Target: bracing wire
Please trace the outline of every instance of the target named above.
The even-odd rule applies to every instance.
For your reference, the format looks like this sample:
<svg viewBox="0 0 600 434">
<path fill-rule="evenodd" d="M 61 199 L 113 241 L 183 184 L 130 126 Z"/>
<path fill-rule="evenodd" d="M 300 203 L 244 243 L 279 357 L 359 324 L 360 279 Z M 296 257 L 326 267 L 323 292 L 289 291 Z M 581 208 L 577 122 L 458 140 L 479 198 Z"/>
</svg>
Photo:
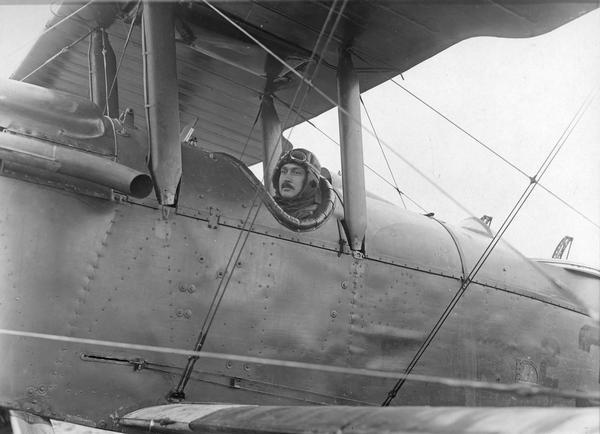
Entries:
<svg viewBox="0 0 600 434">
<path fill-rule="evenodd" d="M 320 51 L 324 53 L 333 38 L 335 31 L 346 7 L 348 0 L 343 0 L 343 4 L 340 8 L 335 21 L 332 26 L 332 29 L 329 33 L 328 37 Z M 317 52 L 317 48 L 328 23 L 330 20 L 338 0 L 335 0 L 330 7 L 327 17 L 321 29 L 321 31 L 313 50 L 308 65 L 311 65 L 315 55 Z M 297 109 L 294 108 L 294 104 L 288 107 L 291 112 L 296 114 L 296 118 L 301 117 L 300 113 L 305 101 L 313 87 L 308 86 L 304 89 L 304 93 Z M 317 63 L 310 75 L 314 78 L 316 76 L 319 68 L 323 60 L 323 56 L 319 56 Z M 295 125 L 289 129 L 288 137 L 290 137 Z M 295 124 L 295 121 L 291 123 Z"/>
<path fill-rule="evenodd" d="M 407 208 L 403 198 L 403 192 L 399 188 L 393 172 L 387 157 L 373 123 L 369 113 L 363 100 L 362 95 L 359 95 L 359 98 L 369 122 L 377 140 L 377 142 L 381 151 L 388 169 L 392 178 L 394 185 L 395 190 L 397 191 L 403 204 L 405 209 Z"/>
<path fill-rule="evenodd" d="M 326 132 L 320 128 L 310 119 L 298 112 L 296 112 L 301 119 L 306 122 L 312 127 L 334 144 L 340 148 L 340 144 Z M 367 164 L 363 163 L 364 167 L 392 188 L 396 190 L 396 186 L 390 181 L 374 169 Z M 429 212 L 428 211 L 403 191 L 403 195 L 411 202 L 425 213 Z M 289 108 L 289 104 L 275 95 L 273 96 L 282 104 Z"/>
<path fill-rule="evenodd" d="M 245 233 L 244 239 L 235 259 L 236 263 L 241 255 L 249 234 L 250 233 L 249 228 L 252 227 L 258 215 L 260 204 L 259 204 L 252 219 L 247 231 L 241 231 L 238 237 L 238 243 L 243 235 Z M 208 324 L 207 329 L 204 333 L 204 339 L 213 321 L 226 289 L 232 276 L 232 271 L 227 276 L 227 280 L 224 279 L 225 283 L 213 314 Z M 244 223 L 243 227 L 246 227 L 252 213 L 255 207 L 255 203 L 258 197 L 258 192 L 257 192 L 249 209 L 249 211 Z M 323 25 L 311 57 L 311 60 L 316 53 L 317 46 L 322 37 L 326 25 Z M 268 166 L 273 158 L 274 158 L 277 147 L 274 147 L 267 163 Z M 295 101 L 300 92 L 302 83 L 299 83 L 299 85 L 294 96 L 293 102 Z M 238 244 L 237 242 L 230 256 L 230 262 L 233 257 Z M 285 124 L 289 118 L 293 110 L 289 110 L 284 123 Z M 335 2 L 330 10 L 331 11 L 335 6 Z M 329 19 L 330 14 L 329 13 L 326 23 Z M 230 270 L 229 266 L 225 269 Z M 258 114 L 256 119 L 258 121 Z"/>
<path fill-rule="evenodd" d="M 260 208 L 260 203 L 255 211 L 254 215 L 247 231 L 241 231 L 238 237 L 238 242 L 245 233 L 245 236 L 234 262 L 237 262 L 244 248 L 250 232 L 249 228 L 252 227 L 258 215 Z M 219 306 L 232 276 L 233 272 L 227 273 L 227 278 L 224 285 L 217 303 L 214 312 L 209 321 L 206 330 L 203 334 L 205 340 L 207 333 L 211 326 Z M 249 208 L 249 211 L 244 223 L 243 227 L 246 227 L 252 213 L 255 208 L 255 204 L 258 197 L 258 191 L 253 200 L 252 204 Z M 317 46 L 322 37 L 325 27 L 326 26 L 322 26 L 321 32 L 313 50 L 311 57 L 311 60 L 316 53 Z M 268 166 L 273 158 L 274 158 L 277 147 L 274 148 L 268 160 L 267 164 Z M 295 101 L 300 92 L 302 83 L 299 83 L 299 85 L 294 96 L 293 102 Z M 230 256 L 230 263 L 233 258 L 238 244 L 237 242 Z M 287 122 L 293 110 L 289 110 L 287 115 L 284 124 Z M 335 2 L 331 9 L 335 8 Z M 225 269 L 230 270 L 229 266 Z"/>
<path fill-rule="evenodd" d="M 127 350 L 142 351 L 173 355 L 191 356 L 191 357 L 258 364 L 265 366 L 275 366 L 293 369 L 301 369 L 324 372 L 339 375 L 362 376 L 374 378 L 396 378 L 400 376 L 408 381 L 432 383 L 453 387 L 486 390 L 516 394 L 523 396 L 535 396 L 539 395 L 596 400 L 600 399 L 600 392 L 556 389 L 531 384 L 517 383 L 512 384 L 487 382 L 414 374 L 408 374 L 390 371 L 385 371 L 362 368 L 356 368 L 258 357 L 212 352 L 187 350 L 178 348 L 136 344 L 113 341 L 74 337 L 44 333 L 39 333 L 6 329 L 0 329 L 0 335 L 30 338 L 116 348 Z"/>
<path fill-rule="evenodd" d="M 226 15 L 213 6 L 206 0 L 201 0 L 205 3 L 212 9 L 226 20 L 232 25 L 271 55 L 282 64 L 288 68 L 294 74 L 314 90 L 330 104 L 337 106 L 336 102 L 299 73 L 283 59 L 275 54 L 275 53 Z M 472 216 L 476 215 L 459 202 L 430 178 L 390 146 L 384 141 L 382 141 L 383 145 L 387 148 L 424 179 L 443 195 L 458 207 L 469 215 Z M 368 135 L 375 136 L 373 132 L 366 128 L 348 112 L 340 106 L 338 109 L 350 119 L 361 127 Z M 584 217 L 596 226 L 599 226 L 588 218 Z M 392 80 L 398 87 L 403 87 L 393 80 Z M 577 211 L 577 213 L 583 216 L 583 214 Z M 572 209 L 575 207 L 568 206 Z M 562 199 L 561 202 L 566 203 Z"/>
<path fill-rule="evenodd" d="M 552 162 L 597 94 L 598 87 L 588 95 L 570 122 L 546 157 L 533 177 L 529 177 L 530 181 L 498 231 L 488 245 L 476 263 L 467 277 L 461 284 L 460 288 L 455 294 L 433 327 L 405 370 L 405 374 L 410 374 L 441 328 L 484 264 L 491 254 L 493 250 L 514 220 L 517 215 Z M 407 379 L 401 377 L 389 392 L 381 406 L 388 406 L 395 397 Z"/>
<path fill-rule="evenodd" d="M 215 318 L 214 317 L 224 295 L 225 290 L 221 291 L 220 284 L 213 296 L 207 313 L 200 328 L 200 332 L 194 347 L 195 351 L 201 349 L 207 334 L 208 328 L 205 330 L 206 325 L 210 317 Z M 193 365 L 195 360 L 192 356 L 188 362 L 176 389 L 176 393 L 182 393 L 193 369 Z M 259 118 L 261 110 L 260 106 L 247 138 L 246 143 L 239 159 L 243 158 L 246 147 L 252 135 Z M 241 231 L 233 248 L 226 267 L 226 271 L 231 269 L 232 259 L 238 246 L 244 231 Z M 249 226 L 246 234 L 246 238 L 243 243 L 244 246 L 249 233 Z M 246 220 L 242 228 L 246 228 Z M 249 213 L 250 213 L 253 207 L 250 207 Z M 236 258 L 236 262 L 239 258 L 239 254 Z M 210 322 L 212 324 L 212 318 Z"/>
<path fill-rule="evenodd" d="M 529 177 L 526 172 L 479 139 L 470 133 L 464 128 L 444 114 L 410 90 L 393 79 L 390 81 L 409 95 L 427 107 L 477 143 L 516 171 L 525 177 Z M 600 224 L 594 221 L 542 184 L 538 183 L 539 187 L 561 202 L 564 205 L 593 225 L 600 230 Z"/>
<path fill-rule="evenodd" d="M 186 355 L 193 355 L 196 357 L 202 357 L 207 355 L 208 354 L 210 355 L 211 353 L 190 352 L 187 352 Z M 556 155 L 554 155 L 549 161 L 550 164 Z M 308 81 L 309 85 L 311 84 Z M 1 330 L 0 330 L 1 333 L 3 331 Z M 520 384 L 519 387 L 522 387 Z M 229 356 L 228 354 L 228 358 L 230 358 Z M 535 186 L 535 183 L 531 183 L 534 184 Z M 543 176 L 543 171 L 542 174 Z"/>
<path fill-rule="evenodd" d="M 275 53 L 259 40 L 247 31 L 224 13 L 209 3 L 208 0 L 201 0 L 218 14 L 259 46 L 275 59 L 285 66 L 304 83 L 311 87 L 314 91 L 328 102 L 334 106 L 338 106 L 337 102 L 330 97 L 312 83 L 312 82 L 297 71 L 283 59 Z M 394 149 L 382 139 L 382 144 L 429 183 L 445 197 L 470 216 L 476 215 L 459 202 L 423 172 Z M 374 137 L 374 133 L 366 127 L 350 113 L 342 107 L 338 107 L 338 110 L 346 116 L 368 134 Z"/>
<path fill-rule="evenodd" d="M 107 93 L 104 111 L 105 112 L 107 111 L 108 103 L 113 91 L 116 84 L 118 75 L 124 59 L 132 33 L 135 23 L 137 19 L 139 9 L 142 0 L 138 0 L 128 32 L 119 61 L 117 65 L 116 71 L 109 90 Z"/>
<path fill-rule="evenodd" d="M 18 81 L 24 81 L 31 76 L 46 66 L 53 61 L 58 57 L 63 54 L 83 40 L 93 32 L 93 28 L 86 33 L 68 45 L 64 47 L 53 55 L 32 71 Z"/>
<path fill-rule="evenodd" d="M 101 29 L 102 41 L 102 52 L 104 75 L 104 93 L 106 100 L 105 105 L 103 109 L 103 114 L 106 115 L 108 114 L 109 88 L 108 87 L 108 74 L 107 55 L 107 51 L 106 46 L 107 42 L 106 37 L 106 32 L 104 28 Z M 115 77 L 116 79 L 116 74 Z"/>
<path fill-rule="evenodd" d="M 239 160 L 243 160 L 248 145 L 251 139 L 253 133 L 262 111 L 262 104 L 260 104 L 256 115 L 252 125 L 250 131 L 247 136 L 243 147 L 239 157 Z"/>
<path fill-rule="evenodd" d="M 523 175 L 527 176 L 522 170 L 465 130 L 457 124 L 421 99 L 413 93 L 392 79 L 391 81 L 399 87 L 420 101 L 470 137 Z M 284 61 L 272 53 L 269 49 L 259 42 L 238 25 L 211 5 L 208 5 L 227 20 L 241 31 L 256 42 L 268 52 L 274 55 L 274 57 L 286 66 L 308 84 L 311 89 L 315 87 L 310 82 L 305 80 L 302 76 Z M 599 229 L 600 225 L 595 222 L 543 185 L 540 185 L 540 187 L 587 221 Z M 417 169 L 419 174 L 461 209 L 471 215 L 475 215 L 452 198 L 444 190 L 440 188 L 430 179 Z M 55 24 L 44 31 L 42 35 L 52 30 L 87 7 L 93 1 L 90 1 Z M 63 49 L 58 53 L 35 70 L 20 80 L 24 80 L 63 53 L 67 49 Z M 321 91 L 315 88 L 328 102 L 335 104 L 335 102 Z M 409 163 L 402 157 L 396 154 L 398 156 L 414 170 L 417 168 Z M 370 131 L 365 129 L 370 135 L 376 135 Z M 111 89 L 110 93 L 114 85 L 114 80 Z"/>
<path fill-rule="evenodd" d="M 46 29 L 39 35 L 34 38 L 30 39 L 25 43 L 21 45 L 17 48 L 5 56 L 7 59 L 13 56 L 35 40 L 36 40 L 58 27 L 59 25 L 68 20 L 76 15 L 92 3 L 95 0 L 91 0 L 70 14 L 64 17 L 53 25 Z"/>
<path fill-rule="evenodd" d="M 206 316 L 204 320 L 194 348 L 197 352 L 202 349 L 207 336 L 226 291 L 232 277 L 234 268 L 232 264 L 237 263 L 242 253 L 248 239 L 250 233 L 250 229 L 254 224 L 259 213 L 262 203 L 255 207 L 259 194 L 257 191 L 249 208 L 248 212 L 231 253 L 226 267 L 226 271 L 216 291 Z M 189 358 L 183 373 L 176 388 L 170 395 L 174 398 L 184 396 L 184 389 L 191 375 L 194 365 L 198 358 L 193 356 Z M 231 19 L 214 7 L 207 1 L 203 0 L 207 5 L 217 12 L 228 21 L 234 24 Z M 294 104 L 300 92 L 303 82 L 300 82 L 293 99 L 292 105 Z M 269 165 L 275 155 L 278 146 L 275 146 L 270 156 L 269 156 L 267 165 Z M 318 44 L 326 27 L 322 26 L 321 33 L 317 41 Z M 284 124 L 287 122 L 293 110 L 289 110 Z M 315 55 L 317 46 L 315 45 L 311 58 Z M 249 225 L 248 224 L 253 212 L 255 212 Z M 331 6 L 334 7 L 335 3 Z"/>
</svg>

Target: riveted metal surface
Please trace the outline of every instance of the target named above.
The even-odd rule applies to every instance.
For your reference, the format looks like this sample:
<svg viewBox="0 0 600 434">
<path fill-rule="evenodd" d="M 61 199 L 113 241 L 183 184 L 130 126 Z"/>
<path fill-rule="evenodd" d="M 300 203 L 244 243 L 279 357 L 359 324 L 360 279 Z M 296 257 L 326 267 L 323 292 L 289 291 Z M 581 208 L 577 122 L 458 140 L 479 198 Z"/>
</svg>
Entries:
<svg viewBox="0 0 600 434">
<path fill-rule="evenodd" d="M 232 198 L 243 201 L 252 190 L 231 172 L 220 173 L 209 166 L 220 164 L 199 151 L 188 149 L 188 164 L 200 164 L 196 170 L 183 170 L 192 181 L 183 180 L 178 214 L 134 203 L 104 201 L 2 177 L 0 184 L 7 206 L 1 213 L 2 326 L 80 337 L 189 349 L 194 346 L 218 287 L 230 278 L 202 349 L 210 351 L 350 367 L 403 370 L 459 286 L 460 267 L 455 245 L 442 227 L 424 217 L 383 210 L 373 216 L 375 232 L 405 218 L 414 226 L 433 224 L 434 237 L 455 252 L 446 262 L 436 256 L 430 261 L 449 275 L 431 272 L 423 252 L 424 264 L 412 265 L 410 256 L 395 258 L 396 264 L 344 254 L 320 246 L 321 239 L 337 246 L 338 228 L 334 221 L 313 232 L 275 236 L 286 233 L 264 209 L 258 218 L 270 233 L 248 232 L 221 222 L 214 231 L 191 210 L 216 206 L 232 221 L 245 218 L 242 207 L 236 208 Z M 533 298 L 484 286 L 473 283 L 417 366 L 417 373 L 508 383 L 514 381 L 516 360 L 530 360 L 536 367 L 540 384 L 585 390 L 597 384 L 598 345 L 590 345 L 590 352 L 580 349 L 579 330 L 595 324 L 588 317 Z M 102 348 L 100 359 L 82 358 L 81 354 L 98 354 L 99 347 L 87 344 L 43 342 L 2 336 L 0 360 L 8 370 L 0 372 L 0 405 L 38 406 L 43 415 L 83 420 L 92 425 L 104 419 L 109 429 L 115 427 L 112 415 L 161 402 L 178 381 L 187 357 L 124 349 Z M 328 403 L 380 403 L 394 381 L 218 360 L 199 359 L 185 391 L 187 400 L 269 404 Z M 527 398 L 480 391 L 473 393 L 431 384 L 408 382 L 396 402 L 428 405 L 573 404 L 561 398 Z M 392 249 L 392 240 L 379 245 L 368 233 L 372 250 Z M 231 255 L 241 234 L 245 244 L 239 258 Z M 219 183 L 194 175 L 205 170 Z M 409 235 L 390 232 L 400 240 L 409 239 Z M 195 190 L 203 191 L 201 200 Z"/>
<path fill-rule="evenodd" d="M 26 165 L 12 162 L 3 161 L 1 169 L 2 175 L 13 178 L 49 187 L 54 187 L 81 194 L 104 199 L 110 199 L 114 193 L 111 188 L 103 186 L 67 175 L 56 173 Z"/>
<path fill-rule="evenodd" d="M 185 175 L 182 181 L 178 205 L 178 213 L 195 217 L 208 221 L 209 226 L 213 228 L 219 224 L 237 228 L 246 221 L 253 222 L 251 230 L 258 233 L 264 233 L 273 237 L 328 248 L 333 250 L 339 247 L 337 224 L 334 218 L 315 231 L 299 234 L 285 228 L 278 223 L 265 206 L 261 206 L 261 200 L 255 187 L 237 167 L 229 156 L 216 153 L 210 154 L 185 145 L 182 149 Z M 246 207 L 240 205 L 245 203 Z"/>
<path fill-rule="evenodd" d="M 73 335 L 73 321 L 80 315 L 80 307 L 86 303 L 89 289 L 96 276 L 96 268 L 104 240 L 114 214 L 114 204 L 108 202 L 3 177 L 0 181 L 0 189 L 5 205 L 0 211 L 1 228 L 0 271 L 1 278 L 0 327 L 25 330 L 38 330 L 61 335 Z M 0 383 L 3 391 L 13 390 L 22 409 L 31 409 L 48 414 L 59 396 L 63 394 L 71 381 L 72 359 L 73 352 L 70 345 L 19 339 L 17 344 L 3 336 L 0 340 L 3 349 L 0 353 Z"/>
<path fill-rule="evenodd" d="M 412 266 L 423 268 L 429 271 L 450 273 L 460 275 L 461 271 L 460 258 L 451 237 L 437 222 L 417 214 L 404 212 L 379 201 L 371 201 L 369 211 L 373 216 L 367 235 L 369 242 L 369 254 L 385 257 L 392 257 Z"/>
<path fill-rule="evenodd" d="M 565 288 L 558 285 L 550 274 L 546 272 L 542 266 L 527 258 L 507 243 L 501 240 L 483 265 L 475 280 L 479 282 L 503 289 L 517 291 L 527 296 L 538 297 L 546 301 L 552 300 L 563 306 L 584 311 L 579 301 L 571 289 Z M 493 236 L 485 225 L 476 219 L 467 219 L 460 227 L 453 230 L 454 234 L 463 249 L 466 267 L 469 271 L 474 265 L 486 248 Z"/>
</svg>

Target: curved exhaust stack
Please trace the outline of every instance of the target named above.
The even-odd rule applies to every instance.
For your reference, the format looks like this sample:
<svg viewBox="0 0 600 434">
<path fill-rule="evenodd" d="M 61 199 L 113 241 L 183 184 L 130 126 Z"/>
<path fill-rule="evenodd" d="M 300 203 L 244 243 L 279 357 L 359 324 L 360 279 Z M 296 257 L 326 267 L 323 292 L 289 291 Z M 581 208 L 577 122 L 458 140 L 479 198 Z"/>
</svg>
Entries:
<svg viewBox="0 0 600 434">
<path fill-rule="evenodd" d="M 137 198 L 144 198 L 152 192 L 153 184 L 150 176 L 108 159 L 69 147 L 59 146 L 53 143 L 5 132 L 0 134 L 0 159 L 70 176 L 102 185 L 119 191 Z"/>
<path fill-rule="evenodd" d="M 92 139 L 99 138 L 104 135 L 106 129 L 100 108 L 90 100 L 63 92 L 25 83 L 7 79 L 0 79 L 0 126 L 15 131 L 21 131 L 35 135 L 37 131 L 49 137 L 80 139 Z"/>
</svg>

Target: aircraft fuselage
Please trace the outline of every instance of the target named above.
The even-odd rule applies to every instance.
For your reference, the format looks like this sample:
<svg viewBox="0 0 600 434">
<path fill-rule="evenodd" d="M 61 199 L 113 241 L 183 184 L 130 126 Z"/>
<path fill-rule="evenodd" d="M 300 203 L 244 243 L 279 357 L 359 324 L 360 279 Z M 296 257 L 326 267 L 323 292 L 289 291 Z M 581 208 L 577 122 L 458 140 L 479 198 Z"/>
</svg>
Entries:
<svg viewBox="0 0 600 434">
<path fill-rule="evenodd" d="M 335 216 L 315 232 L 296 233 L 280 225 L 256 196 L 257 186 L 231 157 L 183 146 L 184 174 L 176 207 L 167 212 L 152 199 L 139 200 L 120 196 L 111 201 L 22 179 L 0 176 L 2 206 L 0 328 L 169 348 L 193 349 L 201 330 L 207 335 L 202 351 L 377 370 L 403 371 L 461 284 L 461 279 L 490 239 L 484 228 L 453 227 L 371 199 L 365 258 L 339 248 L 342 235 Z M 561 287 L 539 266 L 532 265 L 506 244 L 500 246 L 470 287 L 420 361 L 413 373 L 500 383 L 519 383 L 571 390 L 598 390 L 598 345 L 585 337 L 594 336 L 598 326 L 578 303 L 570 288 Z M 1 335 L 0 406 L 88 425 L 115 429 L 115 417 L 137 408 L 164 403 L 179 381 L 187 361 L 185 356 L 86 344 Z M 184 393 L 186 401 L 292 405 L 297 404 L 380 405 L 396 380 L 201 358 L 197 361 Z M 573 399 L 546 396 L 520 397 L 488 391 L 408 381 L 393 403 L 400 405 L 580 405 Z M 217 290 L 223 295 L 210 326 L 207 317 Z"/>
</svg>

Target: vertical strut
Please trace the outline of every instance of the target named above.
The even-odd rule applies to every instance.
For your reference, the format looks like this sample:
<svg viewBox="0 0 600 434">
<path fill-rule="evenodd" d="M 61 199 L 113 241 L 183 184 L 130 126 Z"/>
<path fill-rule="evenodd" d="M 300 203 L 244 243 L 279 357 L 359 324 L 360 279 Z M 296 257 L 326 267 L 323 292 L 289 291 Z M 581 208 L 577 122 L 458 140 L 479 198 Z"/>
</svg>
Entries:
<svg viewBox="0 0 600 434">
<path fill-rule="evenodd" d="M 350 52 L 344 47 L 339 51 L 338 72 L 338 98 L 340 110 L 338 110 L 340 137 L 344 200 L 345 225 L 348 232 L 349 243 L 352 250 L 357 251 L 362 249 L 366 228 L 366 195 L 364 173 L 362 138 L 360 120 L 360 90 L 358 77 L 354 69 Z"/>
<path fill-rule="evenodd" d="M 263 176 L 265 188 L 273 195 L 275 192 L 271 182 L 272 175 L 279 158 L 282 153 L 282 132 L 281 124 L 274 106 L 273 99 L 271 94 L 264 94 L 261 105 L 261 115 L 263 138 Z"/>
<path fill-rule="evenodd" d="M 116 73 L 116 57 L 106 32 L 103 28 L 97 28 L 91 33 L 90 46 L 90 99 L 98 105 L 103 110 L 106 108 L 105 114 L 113 118 L 119 117 L 118 108 L 118 95 L 116 83 L 111 93 L 111 85 L 115 79 Z"/>
<path fill-rule="evenodd" d="M 144 82 L 146 93 L 146 114 L 148 121 L 148 135 L 151 152 L 151 170 L 155 184 L 159 201 L 162 205 L 174 205 L 176 198 L 176 194 L 182 171 L 181 154 L 181 148 L 179 138 L 180 126 L 175 42 L 174 35 L 174 3 L 167 3 L 146 1 L 143 8 Z"/>
</svg>

